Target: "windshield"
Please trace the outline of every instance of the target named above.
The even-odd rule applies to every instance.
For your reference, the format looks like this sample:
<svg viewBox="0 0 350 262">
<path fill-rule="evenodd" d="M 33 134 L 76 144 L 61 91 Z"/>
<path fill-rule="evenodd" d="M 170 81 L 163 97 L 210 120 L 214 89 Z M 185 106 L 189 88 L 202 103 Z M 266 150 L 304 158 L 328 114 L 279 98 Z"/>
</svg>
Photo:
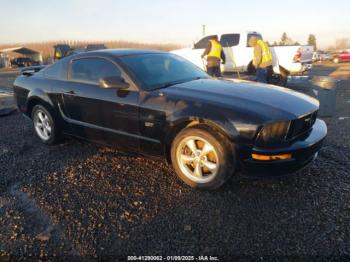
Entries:
<svg viewBox="0 0 350 262">
<path fill-rule="evenodd" d="M 209 78 L 209 76 L 202 70 L 188 61 L 176 55 L 165 53 L 161 53 L 159 54 L 146 54 L 125 56 L 120 58 L 122 61 L 128 68 L 137 80 L 140 81 L 144 89 L 149 90 L 166 87 L 175 84 L 202 78 Z"/>
</svg>

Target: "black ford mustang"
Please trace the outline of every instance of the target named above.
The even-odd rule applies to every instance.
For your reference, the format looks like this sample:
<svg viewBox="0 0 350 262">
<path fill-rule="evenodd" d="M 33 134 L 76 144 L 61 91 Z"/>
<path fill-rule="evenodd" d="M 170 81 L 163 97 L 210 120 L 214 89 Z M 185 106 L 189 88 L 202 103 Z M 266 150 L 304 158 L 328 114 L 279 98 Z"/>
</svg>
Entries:
<svg viewBox="0 0 350 262">
<path fill-rule="evenodd" d="M 36 73 L 19 76 L 14 83 L 15 96 L 19 109 L 33 120 L 34 130 L 43 143 L 52 144 L 60 140 L 63 135 L 69 135 L 149 156 L 166 158 L 173 166 L 179 178 L 192 187 L 211 189 L 217 188 L 239 169 L 249 174 L 262 175 L 269 175 L 291 173 L 303 167 L 315 158 L 327 133 L 327 129 L 324 122 L 316 118 L 319 105 L 318 101 L 305 95 L 281 87 L 235 80 L 219 80 L 210 78 L 207 74 L 189 62 L 175 55 L 163 52 L 143 50 L 122 49 L 94 51 L 67 57 Z"/>
</svg>

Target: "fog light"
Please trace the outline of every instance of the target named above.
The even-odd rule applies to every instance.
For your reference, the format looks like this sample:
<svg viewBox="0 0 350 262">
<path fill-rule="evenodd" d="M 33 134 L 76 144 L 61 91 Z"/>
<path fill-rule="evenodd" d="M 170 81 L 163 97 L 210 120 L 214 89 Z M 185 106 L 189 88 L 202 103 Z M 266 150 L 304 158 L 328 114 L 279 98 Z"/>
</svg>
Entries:
<svg viewBox="0 0 350 262">
<path fill-rule="evenodd" d="M 258 160 L 264 161 L 279 160 L 285 160 L 290 159 L 292 158 L 292 154 L 288 154 L 272 155 L 262 155 L 253 153 L 252 156 L 253 159 Z"/>
</svg>

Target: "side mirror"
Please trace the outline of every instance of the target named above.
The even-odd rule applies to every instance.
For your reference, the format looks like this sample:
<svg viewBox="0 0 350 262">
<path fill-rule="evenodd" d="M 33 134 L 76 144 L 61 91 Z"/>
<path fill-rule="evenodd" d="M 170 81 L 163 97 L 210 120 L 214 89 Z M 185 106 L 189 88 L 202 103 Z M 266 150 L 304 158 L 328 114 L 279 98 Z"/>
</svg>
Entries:
<svg viewBox="0 0 350 262">
<path fill-rule="evenodd" d="M 122 89 L 126 89 L 130 86 L 129 83 L 125 82 L 124 78 L 123 78 L 120 76 L 110 76 L 112 77 L 107 77 L 100 79 L 99 83 L 101 88 L 111 88 Z"/>
</svg>

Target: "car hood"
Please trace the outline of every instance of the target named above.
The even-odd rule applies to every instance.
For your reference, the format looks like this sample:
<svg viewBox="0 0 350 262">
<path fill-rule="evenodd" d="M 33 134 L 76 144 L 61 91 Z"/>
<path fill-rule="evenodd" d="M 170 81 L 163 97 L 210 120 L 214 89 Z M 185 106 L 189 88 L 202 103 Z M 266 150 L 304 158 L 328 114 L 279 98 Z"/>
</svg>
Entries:
<svg viewBox="0 0 350 262">
<path fill-rule="evenodd" d="M 263 116 L 263 120 L 294 119 L 318 109 L 320 103 L 316 99 L 298 92 L 286 88 L 253 82 L 240 80 L 227 80 L 201 79 L 171 86 L 163 91 L 166 93 L 180 96 L 184 100 L 188 99 L 195 101 L 223 107 L 227 107 L 249 113 L 249 112 Z"/>
</svg>

